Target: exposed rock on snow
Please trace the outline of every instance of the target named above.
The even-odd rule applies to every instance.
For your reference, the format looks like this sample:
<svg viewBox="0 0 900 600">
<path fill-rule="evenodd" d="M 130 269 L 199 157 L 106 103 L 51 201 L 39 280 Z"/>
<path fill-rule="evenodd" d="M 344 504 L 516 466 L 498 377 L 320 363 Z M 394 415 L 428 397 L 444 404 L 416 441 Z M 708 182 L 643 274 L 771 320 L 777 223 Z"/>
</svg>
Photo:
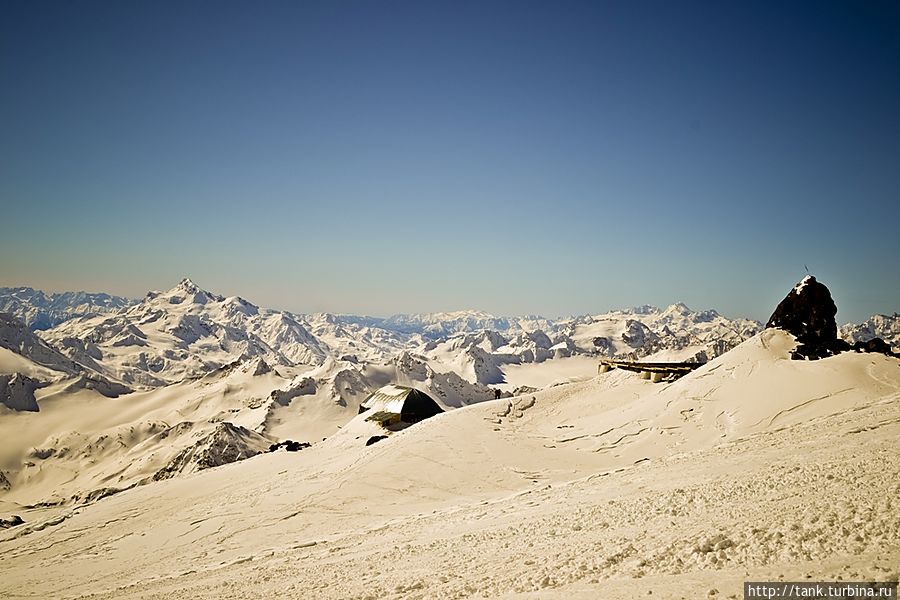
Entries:
<svg viewBox="0 0 900 600">
<path fill-rule="evenodd" d="M 17 515 L 13 515 L 10 519 L 4 519 L 0 518 L 0 529 L 6 529 L 20 525 L 24 523 L 24 521 L 21 517 Z"/>
<path fill-rule="evenodd" d="M 835 317 L 837 309 L 827 287 L 808 275 L 794 287 L 778 306 L 767 324 L 767 328 L 774 327 L 783 329 L 794 335 L 800 344 L 791 356 L 796 359 L 819 359 L 852 349 L 863 352 L 871 352 L 893 355 L 890 343 L 876 336 L 876 332 L 884 332 L 891 340 L 896 334 L 893 328 L 898 319 L 877 315 L 872 317 L 869 322 L 857 326 L 847 325 L 842 330 L 843 339 L 838 338 Z"/>
<path fill-rule="evenodd" d="M 22 322 L 11 315 L 4 313 L 0 313 L 0 347 L 6 348 L 38 364 L 62 373 L 73 374 L 78 372 L 82 369 L 72 361 L 51 347 L 36 335 Z"/>
<path fill-rule="evenodd" d="M 284 449 L 289 452 L 296 452 L 302 450 L 302 449 L 311 447 L 311 444 L 307 442 L 299 442 L 291 440 L 286 440 L 269 446 L 269 452 L 274 452 L 283 448 Z"/>
<path fill-rule="evenodd" d="M 892 347 L 895 353 L 900 352 L 900 314 L 895 313 L 891 315 L 874 315 L 861 324 L 848 324 L 840 327 L 840 337 L 852 345 L 858 342 L 868 342 L 875 338 L 879 338 Z"/>
<path fill-rule="evenodd" d="M 817 359 L 827 357 L 849 348 L 846 343 L 838 340 L 835 317 L 837 308 L 827 287 L 809 274 L 795 286 L 779 304 L 766 324 L 766 328 L 780 328 L 794 335 L 799 344 L 791 356 L 796 359 Z"/>
<path fill-rule="evenodd" d="M 302 377 L 297 380 L 292 382 L 290 386 L 284 389 L 273 390 L 270 395 L 270 398 L 282 406 L 288 406 L 295 397 L 306 395 L 311 395 L 315 394 L 317 389 L 316 380 L 311 377 Z"/>
<path fill-rule="evenodd" d="M 625 324 L 625 331 L 622 335 L 622 340 L 632 348 L 648 348 L 651 352 L 659 345 L 659 336 L 653 332 L 645 325 L 638 320 L 628 319 Z"/>
<path fill-rule="evenodd" d="M 218 423 L 213 431 L 204 435 L 195 443 L 181 451 L 163 468 L 153 475 L 153 480 L 167 479 L 178 475 L 202 470 L 223 465 L 248 458 L 268 451 L 274 440 L 270 438 L 228 422 Z M 179 430 L 189 429 L 194 425 L 191 423 L 176 425 Z"/>
<path fill-rule="evenodd" d="M 853 349 L 862 352 L 875 353 L 879 353 L 892 356 L 900 356 L 900 354 L 893 352 L 890 345 L 880 338 L 873 338 L 863 342 L 856 342 L 852 345 Z"/>
<path fill-rule="evenodd" d="M 28 377 L 17 373 L 10 375 L 0 375 L 0 403 L 11 409 L 19 411 L 28 411 L 37 412 L 39 408 L 33 392 L 40 387 L 39 383 Z"/>
<path fill-rule="evenodd" d="M 65 387 L 61 388 L 60 392 L 68 393 L 83 389 L 88 389 L 93 390 L 108 398 L 115 398 L 133 392 L 131 388 L 116 382 L 112 382 L 102 377 L 92 373 L 84 373 L 65 383 Z"/>
</svg>

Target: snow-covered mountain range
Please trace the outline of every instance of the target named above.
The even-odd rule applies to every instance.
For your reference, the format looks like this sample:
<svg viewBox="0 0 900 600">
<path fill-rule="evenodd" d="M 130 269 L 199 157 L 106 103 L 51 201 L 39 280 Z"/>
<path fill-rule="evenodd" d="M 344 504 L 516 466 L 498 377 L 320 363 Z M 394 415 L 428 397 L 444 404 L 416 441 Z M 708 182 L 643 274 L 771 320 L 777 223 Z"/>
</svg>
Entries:
<svg viewBox="0 0 900 600">
<path fill-rule="evenodd" d="M 37 330 L 48 329 L 75 317 L 115 312 L 135 302 L 130 299 L 103 293 L 67 292 L 47 294 L 29 287 L 2 287 L 0 291 L 0 312 L 12 314 L 32 329 Z"/>
<path fill-rule="evenodd" d="M 540 556 L 570 556 L 552 571 L 579 587 L 588 567 L 608 576 L 643 576 L 649 567 L 690 572 L 741 562 L 745 548 L 771 562 L 777 548 L 753 532 L 773 509 L 794 519 L 776 525 L 804 562 L 829 556 L 818 549 L 852 547 L 853 554 L 896 546 L 897 521 L 889 503 L 872 513 L 871 494 L 861 492 L 833 521 L 850 521 L 865 508 L 871 526 L 858 535 L 800 531 L 831 505 L 847 506 L 847 489 L 878 490 L 881 499 L 897 491 L 882 466 L 895 466 L 899 371 L 890 351 L 865 355 L 850 351 L 818 361 L 793 360 L 802 332 L 690 309 L 681 303 L 661 309 L 648 306 L 570 318 L 500 318 L 475 311 L 377 318 L 327 314 L 301 315 L 261 308 L 239 297 L 222 297 L 187 281 L 114 310 L 74 317 L 41 332 L 11 314 L 0 315 L 0 545 L 8 559 L 0 569 L 0 595 L 16 587 L 54 598 L 74 584 L 81 595 L 107 589 L 121 598 L 120 577 L 127 573 L 141 578 L 132 598 L 147 584 L 159 596 L 170 577 L 196 583 L 190 597 L 221 597 L 220 590 L 198 593 L 221 565 L 252 565 L 252 580 L 267 580 L 275 557 L 324 545 L 303 581 L 318 580 L 322 560 L 356 574 L 372 572 L 368 559 L 355 565 L 355 549 L 406 528 L 394 541 L 375 544 L 373 557 L 412 538 L 429 571 L 450 563 L 462 573 L 471 560 L 455 561 L 475 542 L 481 554 L 497 558 L 495 574 L 519 564 L 515 584 L 534 591 L 528 563 L 515 554 L 523 535 L 544 547 Z M 392 382 L 426 391 L 445 412 L 411 427 L 385 428 L 358 410 L 370 392 Z M 600 357 L 707 362 L 677 381 L 659 385 L 624 372 L 596 373 Z M 685 498 L 687 465 L 707 477 L 741 468 L 734 460 L 760 467 L 723 492 L 691 491 L 720 505 Z M 829 294 L 802 283 L 788 295 L 801 329 L 835 306 Z M 357 585 L 358 576 L 340 576 L 326 596 L 390 595 L 400 571 Z M 897 346 L 897 314 L 841 329 L 852 342 L 878 335 Z M 585 568 L 574 562 L 604 546 L 613 557 L 638 551 L 656 562 L 607 560 Z M 799 439 L 801 462 L 784 469 L 781 477 L 804 496 L 795 503 L 772 474 Z M 769 495 L 758 512 L 734 511 L 734 499 L 746 497 L 747 483 Z M 825 463 L 830 477 L 865 472 L 867 480 L 839 482 L 831 498 L 821 499 Z M 459 597 L 469 593 L 449 580 L 429 585 L 429 595 Z M 664 485 L 663 491 L 634 493 L 619 517 L 612 503 L 645 486 Z M 495 528 L 505 513 L 522 531 Z M 726 513 L 740 516 L 724 533 L 717 529 Z M 409 580 L 402 590 L 423 590 L 426 584 Z M 654 524 L 636 534 L 635 519 Z M 87 574 L 73 584 L 66 578 L 70 572 Z M 655 540 L 650 531 L 666 531 L 666 540 Z M 459 531 L 476 531 L 479 536 L 461 539 Z M 304 554 L 289 562 L 305 568 Z M 698 533 L 697 522 L 716 524 Z M 45 567 L 34 570 L 34 553 Z"/>
<path fill-rule="evenodd" d="M 539 363 L 550 358 L 575 355 L 621 357 L 642 357 L 665 352 L 668 356 L 703 361 L 718 355 L 759 330 L 759 323 L 745 319 L 730 320 L 712 311 L 693 312 L 681 303 L 660 311 L 652 307 L 555 320 L 538 317 L 495 317 L 479 311 L 394 316 L 386 319 L 327 314 L 301 315 L 261 308 L 239 297 L 225 297 L 203 290 L 187 278 L 167 292 L 151 292 L 140 302 L 122 305 L 120 309 L 73 317 L 41 333 L 44 340 L 76 363 L 126 385 L 149 389 L 200 376 L 237 361 L 261 357 L 271 366 L 292 369 L 322 365 L 327 358 L 352 363 L 388 362 L 405 351 L 437 364 L 437 371 L 460 370 L 470 373 L 472 383 L 497 384 L 505 382 L 498 369 L 507 364 Z M 15 297 L 21 299 L 13 314 L 28 318 L 32 313 L 24 295 Z M 79 314 L 82 306 L 59 307 L 59 314 Z"/>
<path fill-rule="evenodd" d="M 0 434 L 11 440 L 0 452 L 0 472 L 11 489 L 29 501 L 69 502 L 251 456 L 282 439 L 315 441 L 334 434 L 358 412 L 359 404 L 374 390 L 391 382 L 418 387 L 432 396 L 445 410 L 589 378 L 596 373 L 598 357 L 708 362 L 759 332 L 762 324 L 748 319 L 729 319 L 712 310 L 694 311 L 679 303 L 660 310 L 649 306 L 560 319 L 537 317 L 497 317 L 478 311 L 395 316 L 385 319 L 325 313 L 306 315 L 262 308 L 240 297 L 225 297 L 206 291 L 187 278 L 166 292 L 150 292 L 139 302 L 95 294 L 96 310 L 79 294 L 56 294 L 55 318 L 70 317 L 48 330 L 32 331 L 48 297 L 38 292 L 14 294 L 13 315 L 0 315 L 0 421 Z M 876 335 L 897 344 L 898 317 L 875 316 L 866 324 L 845 327 L 843 333 L 855 341 Z M 74 468 L 73 457 L 98 455 L 90 468 Z M 64 413 L 66 426 L 60 431 L 59 415 Z"/>
<path fill-rule="evenodd" d="M 653 598 L 737 596 L 744 581 L 805 580 L 894 581 L 898 562 L 897 437 L 900 432 L 900 376 L 894 356 L 849 352 L 820 361 L 790 360 L 798 341 L 786 330 L 768 329 L 672 384 L 657 385 L 620 371 L 441 414 L 390 435 L 362 414 L 349 418 L 338 432 L 300 452 L 263 453 L 270 435 L 252 428 L 269 410 L 256 396 L 279 379 L 258 359 L 200 378 L 101 403 L 87 395 L 69 395 L 48 403 L 46 420 L 36 413 L 10 413 L 0 418 L 1 455 L 38 439 L 8 478 L 0 478 L 0 518 L 13 526 L 0 532 L 0 596 L 28 590 L 37 597 L 120 598 L 324 597 L 329 598 L 400 597 L 633 598 L 639 586 L 653 586 Z M 284 402 L 303 406 L 318 379 L 312 376 Z M 384 440 L 365 444 L 376 433 Z"/>
<path fill-rule="evenodd" d="M 874 315 L 861 324 L 846 324 L 840 328 L 840 336 L 849 343 L 860 342 L 865 342 L 877 337 L 880 338 L 893 347 L 896 353 L 900 348 L 900 313 L 895 312 L 891 315 Z"/>
</svg>

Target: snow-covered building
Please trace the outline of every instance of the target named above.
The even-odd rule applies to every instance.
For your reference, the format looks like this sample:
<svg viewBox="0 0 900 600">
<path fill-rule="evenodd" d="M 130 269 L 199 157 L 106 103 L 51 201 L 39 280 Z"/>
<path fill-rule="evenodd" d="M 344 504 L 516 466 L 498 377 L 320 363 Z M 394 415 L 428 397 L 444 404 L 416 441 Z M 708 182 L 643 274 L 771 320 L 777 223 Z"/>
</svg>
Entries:
<svg viewBox="0 0 900 600">
<path fill-rule="evenodd" d="M 366 419 L 386 425 L 394 424 L 399 422 L 408 423 L 415 423 L 443 412 L 442 408 L 426 393 L 411 387 L 389 384 L 377 390 L 361 403 L 359 413 L 372 412 Z"/>
</svg>

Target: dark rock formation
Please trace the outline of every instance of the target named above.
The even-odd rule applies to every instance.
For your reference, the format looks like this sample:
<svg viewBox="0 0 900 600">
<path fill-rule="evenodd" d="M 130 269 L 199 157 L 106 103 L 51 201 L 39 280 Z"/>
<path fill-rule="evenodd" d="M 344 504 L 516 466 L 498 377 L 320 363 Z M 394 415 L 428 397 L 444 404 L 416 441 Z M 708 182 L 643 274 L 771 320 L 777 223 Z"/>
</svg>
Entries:
<svg viewBox="0 0 900 600">
<path fill-rule="evenodd" d="M 850 348 L 847 343 L 838 339 L 835 317 L 837 308 L 827 287 L 809 274 L 795 286 L 779 304 L 766 324 L 766 328 L 781 328 L 795 336 L 798 345 L 791 358 L 815 360 L 836 354 Z"/>
<path fill-rule="evenodd" d="M 72 501 L 78 503 L 86 505 L 121 492 L 129 488 L 104 487 L 83 494 L 79 493 L 72 496 Z"/>
<path fill-rule="evenodd" d="M 12 515 L 11 519 L 6 519 L 0 518 L 0 529 L 4 529 L 17 526 L 24 523 L 24 520 L 20 516 L 16 515 Z"/>
<path fill-rule="evenodd" d="M 382 440 L 387 439 L 388 436 L 380 435 L 374 435 L 376 436 L 371 436 L 367 441 L 365 445 L 368 446 L 372 445 Z"/>
<path fill-rule="evenodd" d="M 286 440 L 269 446 L 269 452 L 274 452 L 284 447 L 288 452 L 296 452 L 311 446 L 311 444 L 307 442 L 299 442 L 291 440 Z"/>
<path fill-rule="evenodd" d="M 11 409 L 19 411 L 30 411 L 35 412 L 40 411 L 34 393 L 35 390 L 42 386 L 40 383 L 24 375 L 17 373 L 10 375 L 0 375 L 0 403 Z"/>
<path fill-rule="evenodd" d="M 170 478 L 183 473 L 189 473 L 219 466 L 252 457 L 266 451 L 270 446 L 273 439 L 229 422 L 216 423 L 215 429 L 183 449 L 164 467 L 152 476 L 153 482 Z M 189 432 L 195 425 L 186 421 L 158 434 L 163 438 L 171 432 L 174 440 L 180 433 Z"/>
<path fill-rule="evenodd" d="M 864 341 L 859 341 L 853 344 L 852 348 L 859 352 L 879 353 L 891 356 L 900 356 L 897 354 L 892 352 L 890 345 L 880 338 L 876 337 L 863 342 Z"/>
</svg>

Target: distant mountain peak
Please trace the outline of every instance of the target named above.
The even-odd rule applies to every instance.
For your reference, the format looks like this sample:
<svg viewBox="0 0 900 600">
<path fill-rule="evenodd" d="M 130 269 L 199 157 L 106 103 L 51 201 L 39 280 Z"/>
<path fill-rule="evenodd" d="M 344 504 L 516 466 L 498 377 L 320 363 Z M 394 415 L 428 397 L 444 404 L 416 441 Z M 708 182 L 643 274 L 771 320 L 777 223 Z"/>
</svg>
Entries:
<svg viewBox="0 0 900 600">
<path fill-rule="evenodd" d="M 683 302 L 676 302 L 665 309 L 664 313 L 686 315 L 692 312 L 690 308 Z"/>
<path fill-rule="evenodd" d="M 148 298 L 152 299 L 161 295 L 172 303 L 179 303 L 183 301 L 189 304 L 205 304 L 209 301 L 221 302 L 225 298 L 208 291 L 200 287 L 189 278 L 185 277 L 173 288 L 161 294 L 148 294 Z"/>
<path fill-rule="evenodd" d="M 185 291 L 185 292 L 194 294 L 200 292 L 206 292 L 198 286 L 189 278 L 185 276 L 174 289 Z"/>
</svg>

